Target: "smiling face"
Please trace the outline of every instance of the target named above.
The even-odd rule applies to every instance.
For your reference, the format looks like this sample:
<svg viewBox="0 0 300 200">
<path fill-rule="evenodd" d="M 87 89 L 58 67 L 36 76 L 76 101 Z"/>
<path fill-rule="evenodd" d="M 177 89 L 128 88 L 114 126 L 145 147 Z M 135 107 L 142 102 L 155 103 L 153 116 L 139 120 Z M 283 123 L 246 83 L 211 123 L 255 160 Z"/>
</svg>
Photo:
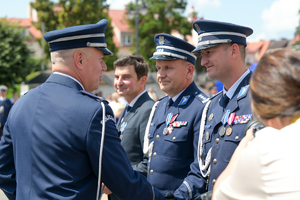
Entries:
<svg viewBox="0 0 300 200">
<path fill-rule="evenodd" d="M 117 66 L 115 67 L 115 71 L 114 86 L 116 91 L 119 95 L 124 97 L 129 104 L 138 94 L 139 94 L 144 91 L 145 82 L 147 77 L 143 75 L 138 81 L 137 73 L 135 72 L 134 65 L 128 65 L 126 66 Z"/>
<path fill-rule="evenodd" d="M 201 65 L 206 67 L 208 74 L 210 78 L 218 80 L 222 82 L 223 79 L 229 71 L 231 67 L 228 67 L 229 51 L 230 47 L 229 49 L 230 44 L 222 44 L 215 47 L 209 48 L 201 51 L 202 56 Z"/>
<path fill-rule="evenodd" d="M 194 66 L 191 64 L 187 62 L 180 59 L 176 60 L 156 60 L 157 75 L 157 79 L 159 83 L 160 87 L 160 89 L 166 93 L 171 97 L 173 97 L 186 88 L 192 81 L 192 77 Z"/>
</svg>

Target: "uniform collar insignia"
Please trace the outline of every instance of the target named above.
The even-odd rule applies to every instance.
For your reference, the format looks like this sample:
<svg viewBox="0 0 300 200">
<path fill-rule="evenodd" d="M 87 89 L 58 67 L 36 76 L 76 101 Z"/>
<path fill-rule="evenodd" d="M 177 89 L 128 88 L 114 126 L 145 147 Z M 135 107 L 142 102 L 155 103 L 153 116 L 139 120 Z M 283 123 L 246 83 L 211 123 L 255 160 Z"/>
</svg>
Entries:
<svg viewBox="0 0 300 200">
<path fill-rule="evenodd" d="M 180 100 L 179 106 L 184 105 L 189 101 L 187 100 L 191 97 L 189 96 L 184 96 L 183 98 L 182 96 L 181 102 Z"/>
<path fill-rule="evenodd" d="M 237 98 L 240 98 L 246 95 L 249 88 L 249 85 L 242 87 L 239 93 Z"/>
</svg>

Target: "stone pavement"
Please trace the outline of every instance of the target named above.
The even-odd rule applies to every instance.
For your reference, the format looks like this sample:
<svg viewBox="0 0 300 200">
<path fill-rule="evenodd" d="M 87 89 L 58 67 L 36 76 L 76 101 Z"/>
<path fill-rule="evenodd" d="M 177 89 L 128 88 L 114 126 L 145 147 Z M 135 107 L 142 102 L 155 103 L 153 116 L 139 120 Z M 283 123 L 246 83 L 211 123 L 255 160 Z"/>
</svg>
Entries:
<svg viewBox="0 0 300 200">
<path fill-rule="evenodd" d="M 0 191 L 0 200 L 8 200 L 8 199 L 5 195 L 1 189 Z M 107 195 L 104 194 L 101 199 L 102 200 L 107 200 L 107 198 L 108 200 Z"/>
</svg>

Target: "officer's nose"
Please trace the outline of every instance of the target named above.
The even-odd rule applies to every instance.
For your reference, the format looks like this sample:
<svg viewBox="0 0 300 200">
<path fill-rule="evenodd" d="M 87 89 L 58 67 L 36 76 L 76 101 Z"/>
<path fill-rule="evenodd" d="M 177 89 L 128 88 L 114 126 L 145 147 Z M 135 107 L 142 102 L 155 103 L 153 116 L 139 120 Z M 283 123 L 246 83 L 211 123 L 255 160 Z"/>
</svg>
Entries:
<svg viewBox="0 0 300 200">
<path fill-rule="evenodd" d="M 100 64 L 102 68 L 103 71 L 106 71 L 107 70 L 107 66 L 105 62 L 103 61 L 105 60 L 101 60 Z"/>
<path fill-rule="evenodd" d="M 208 62 L 208 58 L 207 60 L 206 56 L 202 55 L 201 64 L 201 66 L 205 66 Z"/>
</svg>

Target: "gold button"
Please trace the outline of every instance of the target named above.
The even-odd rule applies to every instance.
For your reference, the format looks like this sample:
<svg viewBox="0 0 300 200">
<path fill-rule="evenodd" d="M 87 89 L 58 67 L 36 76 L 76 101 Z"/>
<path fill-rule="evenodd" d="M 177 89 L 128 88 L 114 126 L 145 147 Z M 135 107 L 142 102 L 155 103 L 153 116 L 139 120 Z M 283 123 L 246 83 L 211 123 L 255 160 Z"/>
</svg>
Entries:
<svg viewBox="0 0 300 200">
<path fill-rule="evenodd" d="M 151 134 L 148 134 L 148 138 L 150 135 Z"/>
<path fill-rule="evenodd" d="M 171 138 L 174 140 L 177 138 L 175 137 Z"/>
<path fill-rule="evenodd" d="M 152 175 L 153 174 L 153 170 L 150 170 L 150 174 Z"/>
<path fill-rule="evenodd" d="M 219 142 L 219 138 L 215 138 L 217 139 L 215 141 L 217 145 Z"/>
<path fill-rule="evenodd" d="M 154 157 L 157 155 L 155 151 L 153 154 L 153 158 Z"/>
<path fill-rule="evenodd" d="M 239 136 L 236 136 L 235 139 L 238 140 L 239 138 Z"/>
<path fill-rule="evenodd" d="M 156 139 L 159 139 L 160 136 L 158 135 L 156 135 Z"/>
<path fill-rule="evenodd" d="M 213 162 L 213 164 L 216 164 L 217 163 L 217 159 L 214 159 Z"/>
<path fill-rule="evenodd" d="M 213 186 L 215 184 L 216 180 L 214 178 L 212 181 Z"/>
</svg>

